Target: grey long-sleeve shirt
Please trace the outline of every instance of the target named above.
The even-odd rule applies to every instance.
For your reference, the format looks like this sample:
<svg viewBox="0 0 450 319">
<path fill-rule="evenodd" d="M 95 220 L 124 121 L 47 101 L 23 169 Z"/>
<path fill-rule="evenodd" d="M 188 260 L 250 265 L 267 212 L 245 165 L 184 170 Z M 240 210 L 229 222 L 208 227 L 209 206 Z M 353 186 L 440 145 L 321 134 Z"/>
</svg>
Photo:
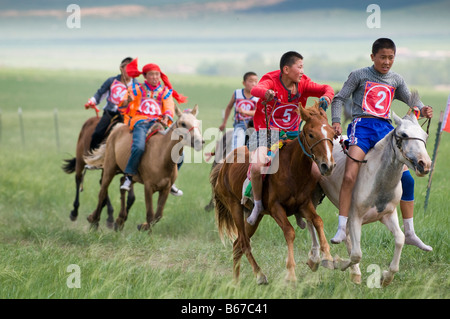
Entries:
<svg viewBox="0 0 450 319">
<path fill-rule="evenodd" d="M 375 70 L 374 66 L 358 69 L 351 72 L 347 80 L 338 94 L 336 94 L 331 105 L 332 122 L 341 123 L 342 108 L 346 100 L 351 96 L 353 101 L 352 112 L 352 119 L 366 115 L 376 115 L 372 111 L 372 114 L 369 109 L 381 110 L 386 103 L 390 104 L 389 100 L 397 99 L 409 104 L 410 102 L 411 93 L 402 77 L 398 74 L 392 71 L 385 74 L 380 73 Z M 421 110 L 424 105 L 421 101 L 417 101 L 416 106 Z M 390 113 L 383 116 L 380 115 L 377 117 L 389 119 Z M 379 83 L 385 86 L 381 89 L 377 89 Z"/>
</svg>

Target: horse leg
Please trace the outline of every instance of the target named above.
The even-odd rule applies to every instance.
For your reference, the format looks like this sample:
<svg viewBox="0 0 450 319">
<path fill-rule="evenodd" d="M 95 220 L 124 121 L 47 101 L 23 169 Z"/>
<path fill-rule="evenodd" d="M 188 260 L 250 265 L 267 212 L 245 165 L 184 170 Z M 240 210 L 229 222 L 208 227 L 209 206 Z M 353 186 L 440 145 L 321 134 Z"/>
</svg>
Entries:
<svg viewBox="0 0 450 319">
<path fill-rule="evenodd" d="M 106 224 L 107 228 L 112 229 L 114 224 L 114 209 L 111 203 L 109 196 L 107 196 L 106 199 L 105 204 L 107 207 L 107 211 L 108 217 L 106 221 Z"/>
<path fill-rule="evenodd" d="M 361 284 L 361 271 L 359 265 L 359 263 L 355 263 L 357 264 L 350 265 L 350 278 L 352 282 L 357 284 Z M 352 245 L 349 233 L 347 230 L 346 243 L 347 251 L 350 257 L 352 249 Z"/>
<path fill-rule="evenodd" d="M 98 224 L 99 222 L 102 209 L 106 203 L 108 196 L 108 189 L 109 185 L 114 177 L 116 168 L 115 165 L 112 169 L 104 170 L 102 176 L 101 182 L 101 186 L 98 197 L 98 201 L 97 206 L 93 213 L 87 217 L 88 222 L 91 223 L 92 227 L 98 228 Z"/>
<path fill-rule="evenodd" d="M 153 224 L 154 218 L 153 202 L 152 199 L 153 194 L 153 190 L 149 182 L 148 182 L 144 184 L 144 193 L 146 205 L 146 222 L 137 226 L 137 227 L 139 231 L 144 230 L 150 230 L 151 225 Z"/>
<path fill-rule="evenodd" d="M 383 272 L 381 280 L 381 285 L 385 286 L 389 285 L 392 281 L 395 273 L 399 271 L 399 265 L 401 254 L 405 239 L 404 233 L 400 229 L 398 220 L 397 211 L 395 208 L 392 214 L 386 215 L 382 217 L 381 222 L 386 225 L 387 228 L 391 231 L 394 236 L 395 240 L 395 246 L 394 255 L 388 270 Z"/>
<path fill-rule="evenodd" d="M 73 209 L 70 214 L 70 216 L 69 216 L 71 221 L 76 221 L 78 215 L 79 201 L 80 185 L 82 185 L 82 183 L 84 175 L 82 174 L 78 174 L 78 171 L 75 176 L 76 190 L 76 194 L 75 199 L 73 203 Z"/>
<path fill-rule="evenodd" d="M 346 270 L 349 267 L 359 263 L 362 257 L 362 254 L 360 246 L 361 230 L 362 224 L 361 219 L 357 216 L 355 217 L 356 212 L 350 210 L 350 212 L 347 224 L 347 230 L 348 234 L 346 235 L 350 237 L 350 247 L 351 245 L 350 254 L 350 260 L 344 260 L 340 262 L 340 267 L 342 271 Z"/>
<path fill-rule="evenodd" d="M 308 230 L 310 233 L 312 241 L 312 244 L 310 252 L 308 254 L 308 260 L 306 264 L 308 265 L 313 272 L 317 271 L 319 267 L 320 261 L 320 247 L 314 227 L 313 223 L 311 221 L 307 221 L 307 226 Z"/>
<path fill-rule="evenodd" d="M 319 239 L 320 249 L 322 253 L 322 257 L 321 262 L 322 266 L 329 269 L 334 269 L 334 265 L 333 258 L 330 253 L 330 248 L 324 232 L 323 220 L 317 213 L 315 209 L 312 201 L 310 201 L 302 212 L 303 216 L 312 223 L 317 233 Z M 310 230 L 310 233 L 313 234 L 312 230 Z M 311 260 L 311 263 L 315 261 Z"/>
<path fill-rule="evenodd" d="M 127 218 L 127 212 L 125 198 L 126 190 L 122 189 L 120 189 L 120 196 L 121 208 L 118 216 L 114 224 L 114 229 L 117 231 L 121 231 Z M 125 177 L 121 177 L 120 181 L 120 185 L 122 185 L 124 181 Z"/>
<path fill-rule="evenodd" d="M 131 208 L 135 201 L 135 195 L 134 188 L 134 184 L 132 184 L 130 188 L 130 191 L 128 191 L 127 202 L 126 209 L 128 214 Z"/>
<path fill-rule="evenodd" d="M 245 254 L 251 266 L 256 277 L 257 284 L 268 284 L 267 278 L 257 263 L 251 251 L 250 237 L 253 235 L 263 215 L 259 215 L 254 225 L 250 225 L 244 221 L 243 206 L 238 202 L 232 202 L 230 209 L 234 221 L 238 230 L 238 236 L 233 245 L 233 277 L 235 282 L 238 283 L 240 272 L 240 261 L 243 254 Z"/>
<path fill-rule="evenodd" d="M 294 245 L 293 245 L 295 237 L 295 231 L 293 227 L 290 223 L 287 217 L 286 212 L 282 206 L 277 202 L 276 202 L 271 210 L 271 215 L 275 220 L 282 230 L 288 247 L 288 254 L 286 262 L 287 274 L 285 280 L 291 282 L 296 282 L 297 280 L 295 273 L 295 267 L 296 265 L 294 257 Z"/>
<path fill-rule="evenodd" d="M 170 188 L 168 188 L 160 191 L 159 194 L 157 204 L 156 214 L 155 215 L 152 226 L 155 224 L 162 218 L 163 214 L 164 207 L 168 197 L 170 190 Z"/>
</svg>

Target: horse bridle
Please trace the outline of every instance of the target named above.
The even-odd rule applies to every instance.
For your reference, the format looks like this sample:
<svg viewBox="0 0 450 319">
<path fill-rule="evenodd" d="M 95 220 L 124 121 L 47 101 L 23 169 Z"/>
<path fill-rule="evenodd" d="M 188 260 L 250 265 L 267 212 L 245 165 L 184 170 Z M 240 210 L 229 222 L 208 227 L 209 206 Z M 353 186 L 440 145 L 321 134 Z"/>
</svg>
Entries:
<svg viewBox="0 0 450 319">
<path fill-rule="evenodd" d="M 395 143 L 397 147 L 403 156 L 403 157 L 409 161 L 411 161 L 405 154 L 403 151 L 403 149 L 402 144 L 404 140 L 418 140 L 423 142 L 426 148 L 426 142 L 424 139 L 417 137 L 410 137 L 408 136 L 404 137 L 397 135 L 397 128 L 395 128 L 393 132 L 392 142 L 395 139 Z M 392 145 L 394 143 L 391 143 L 391 144 Z"/>
<path fill-rule="evenodd" d="M 312 152 L 312 149 L 316 146 L 323 141 L 329 141 L 333 146 L 333 141 L 329 138 L 325 137 L 320 139 L 311 145 L 309 145 L 309 144 L 304 133 L 305 132 L 301 130 L 301 126 L 303 121 L 302 119 L 299 125 L 299 133 L 297 137 L 299 143 L 305 155 L 306 155 L 313 160 L 315 160 L 315 156 Z M 302 142 L 301 141 L 300 136 L 303 134 L 306 146 L 310 149 L 309 150 L 310 153 L 307 152 Z"/>
</svg>

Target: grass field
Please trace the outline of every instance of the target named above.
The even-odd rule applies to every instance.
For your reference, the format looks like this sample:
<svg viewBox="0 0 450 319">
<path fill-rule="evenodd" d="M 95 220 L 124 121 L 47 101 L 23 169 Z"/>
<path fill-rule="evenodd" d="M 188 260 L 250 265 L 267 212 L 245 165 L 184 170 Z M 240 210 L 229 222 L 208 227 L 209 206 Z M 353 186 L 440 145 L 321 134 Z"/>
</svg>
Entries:
<svg viewBox="0 0 450 319">
<path fill-rule="evenodd" d="M 52 71 L 21 69 L 0 69 L 0 254 L 0 299 L 73 298 L 244 299 L 253 298 L 276 299 L 354 298 L 358 299 L 421 298 L 450 298 L 449 235 L 449 181 L 450 134 L 444 132 L 436 165 L 428 211 L 424 214 L 423 209 L 428 177 L 416 179 L 416 202 L 415 225 L 417 234 L 435 250 L 427 253 L 411 246 L 404 246 L 399 272 L 390 286 L 382 289 L 368 288 L 369 265 L 378 265 L 383 271 L 391 261 L 394 245 L 393 237 L 382 224 L 371 224 L 363 227 L 362 244 L 363 258 L 361 263 L 362 285 L 355 285 L 350 282 L 348 272 L 332 271 L 322 268 L 313 274 L 305 264 L 311 243 L 309 233 L 296 227 L 295 254 L 298 281 L 296 285 L 285 285 L 284 280 L 287 248 L 281 230 L 270 217 L 265 217 L 252 241 L 254 255 L 270 281 L 268 286 L 257 286 L 248 261 L 243 257 L 240 286 L 231 285 L 232 273 L 232 244 L 223 245 L 218 236 L 213 213 L 204 211 L 203 207 L 209 202 L 210 194 L 209 176 L 210 164 L 203 162 L 183 165 L 176 183 L 185 192 L 183 198 L 169 197 L 162 220 L 155 226 L 151 234 L 137 232 L 136 225 L 144 221 L 145 206 L 142 185 L 136 185 L 137 199 L 123 231 L 119 233 L 106 229 L 104 214 L 98 231 L 91 231 L 85 217 L 95 208 L 100 172 L 86 173 L 85 189 L 81 196 L 80 217 L 75 223 L 68 218 L 75 192 L 74 176 L 65 174 L 61 169 L 63 159 L 74 156 L 78 133 L 84 121 L 95 113 L 91 110 L 85 111 L 83 105 L 110 73 L 83 71 Z M 222 112 L 233 91 L 241 85 L 241 78 L 222 78 L 177 75 L 170 78 L 178 91 L 189 96 L 189 106 L 199 104 L 203 129 L 219 126 Z M 448 92 L 436 91 L 429 88 L 419 88 L 423 101 L 435 109 L 427 149 L 432 155 L 439 113 L 445 107 Z M 324 221 L 327 238 L 333 236 L 337 223 L 337 209 L 327 200 L 317 209 Z M 78 264 L 80 272 L 80 288 L 69 288 L 72 272 L 68 266 Z M 110 186 L 110 195 L 117 212 L 119 207 L 118 181 L 117 177 Z M 347 257 L 344 245 L 332 245 L 332 254 Z M 17 107 L 22 107 L 24 134 L 22 138 Z M 406 107 L 395 103 L 394 110 L 401 115 L 406 114 Z M 59 143 L 56 135 L 55 122 L 57 123 Z"/>
</svg>

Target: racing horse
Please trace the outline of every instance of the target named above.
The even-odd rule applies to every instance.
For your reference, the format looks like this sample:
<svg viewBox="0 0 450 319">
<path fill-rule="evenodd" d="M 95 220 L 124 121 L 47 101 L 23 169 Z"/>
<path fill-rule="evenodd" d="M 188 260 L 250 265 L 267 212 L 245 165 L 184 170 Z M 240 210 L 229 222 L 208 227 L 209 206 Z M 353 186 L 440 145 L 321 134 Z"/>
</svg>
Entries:
<svg viewBox="0 0 450 319">
<path fill-rule="evenodd" d="M 318 107 L 317 101 L 315 105 L 306 109 L 299 105 L 298 111 L 305 124 L 297 139 L 286 143 L 279 152 L 279 168 L 275 173 L 266 175 L 263 185 L 263 204 L 265 208 L 264 214 L 260 214 L 255 223 L 251 225 L 245 221 L 252 208 L 248 204 L 242 205 L 241 201 L 243 185 L 250 162 L 250 156 L 246 145 L 234 150 L 223 162 L 216 165 L 210 175 L 210 180 L 214 194 L 216 221 L 220 237 L 224 242 L 224 235 L 234 240 L 233 247 L 233 277 L 236 282 L 239 278 L 241 257 L 244 253 L 253 269 L 258 284 L 264 284 L 268 282 L 266 277 L 255 260 L 251 251 L 250 239 L 255 232 L 263 216 L 267 214 L 273 217 L 282 230 L 288 246 L 288 255 L 286 264 L 287 270 L 286 281 L 296 281 L 293 245 L 295 237 L 295 231 L 287 217 L 295 214 L 298 224 L 302 217 L 308 221 L 308 228 L 313 239 L 313 243 L 307 264 L 314 272 L 320 264 L 320 251 L 322 252 L 322 265 L 328 268 L 334 268 L 329 246 L 323 230 L 323 222 L 320 216 L 316 213 L 315 206 L 318 201 L 315 197 L 315 191 L 319 178 L 311 173 L 313 162 L 315 162 L 323 175 L 330 174 L 334 166 L 334 161 L 332 154 L 334 132 L 328 122 L 325 111 Z M 318 234 L 320 242 L 320 250 L 314 233 L 314 227 Z"/>
<path fill-rule="evenodd" d="M 150 128 L 155 134 L 146 140 L 145 150 L 142 156 L 138 169 L 139 174 L 133 177 L 133 182 L 138 182 L 144 184 L 144 191 L 146 206 L 146 222 L 138 226 L 138 230 L 148 230 L 162 218 L 164 206 L 172 186 L 176 179 L 178 173 L 176 164 L 183 151 L 184 146 L 191 146 L 197 151 L 201 150 L 204 143 L 197 118 L 198 106 L 196 105 L 192 110 L 181 112 L 178 107 L 174 107 L 178 119 L 165 131 Z M 92 214 L 87 217 L 92 226 L 97 227 L 99 222 L 103 202 L 107 197 L 109 185 L 117 171 L 124 171 L 131 151 L 132 137 L 128 126 L 124 124 L 117 124 L 105 143 L 84 160 L 90 165 L 103 167 L 103 177 L 99 194 L 97 207 Z M 121 230 L 127 218 L 127 211 L 122 195 L 121 209 L 114 226 L 116 230 Z M 154 192 L 159 192 L 156 213 L 154 213 L 152 197 Z"/>
<path fill-rule="evenodd" d="M 85 121 L 80 131 L 76 148 L 76 156 L 70 159 L 65 159 L 62 168 L 67 174 L 75 173 L 76 194 L 73 204 L 73 210 L 71 211 L 69 216 L 71 221 L 75 221 L 78 216 L 78 211 L 80 204 L 80 192 L 83 191 L 83 181 L 87 169 L 84 157 L 90 150 L 92 135 L 100 119 L 98 116 L 92 117 Z M 102 205 L 107 207 L 108 218 L 106 222 L 108 229 L 113 227 L 114 218 L 113 214 L 114 210 L 111 203 L 108 195 Z M 135 198 L 134 191 L 132 190 L 128 193 L 127 210 L 129 210 L 134 202 Z M 111 119 L 112 121 L 105 133 L 105 138 L 106 138 L 114 125 L 120 122 L 119 117 Z"/>
<path fill-rule="evenodd" d="M 399 204 L 402 192 L 401 179 L 404 165 L 415 171 L 416 175 L 420 177 L 428 173 L 431 166 L 431 160 L 426 149 L 427 134 L 420 126 L 414 114 L 407 115 L 402 119 L 393 112 L 393 118 L 397 127 L 376 144 L 373 149 L 368 152 L 360 169 L 353 193 L 352 201 L 347 224 L 347 234 L 346 245 L 351 260 L 335 260 L 336 267 L 345 270 L 349 267 L 352 281 L 359 284 L 361 280 L 361 273 L 359 267 L 359 263 L 362 257 L 360 242 L 362 225 L 378 221 L 382 222 L 392 233 L 395 239 L 395 248 L 393 257 L 388 270 L 383 272 L 380 280 L 382 285 L 386 286 L 392 282 L 395 273 L 398 272 L 401 253 L 405 237 L 399 226 L 396 206 Z M 322 177 L 320 183 L 325 194 L 335 206 L 339 208 L 339 195 L 344 173 L 346 157 L 335 140 L 333 156 L 336 162 L 336 167 L 331 175 Z"/>
</svg>

